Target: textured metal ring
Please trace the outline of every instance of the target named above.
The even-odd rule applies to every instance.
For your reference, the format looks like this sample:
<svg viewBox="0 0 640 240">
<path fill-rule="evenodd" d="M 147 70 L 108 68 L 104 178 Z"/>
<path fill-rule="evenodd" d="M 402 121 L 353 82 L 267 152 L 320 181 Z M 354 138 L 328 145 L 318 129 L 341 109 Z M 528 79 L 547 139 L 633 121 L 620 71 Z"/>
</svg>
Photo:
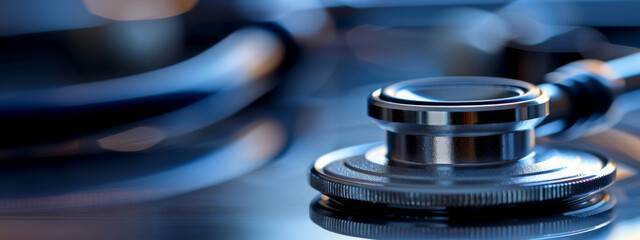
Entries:
<svg viewBox="0 0 640 240">
<path fill-rule="evenodd" d="M 587 152 L 568 149 L 561 149 L 537 146 L 532 154 L 516 162 L 483 166 L 423 165 L 416 167 L 393 167 L 386 157 L 386 149 L 381 143 L 354 146 L 329 153 L 319 158 L 310 170 L 310 185 L 325 195 L 353 200 L 406 207 L 428 208 L 451 207 L 496 207 L 515 204 L 552 201 L 584 196 L 604 188 L 612 183 L 615 177 L 616 169 L 615 164 L 607 159 Z"/>
</svg>

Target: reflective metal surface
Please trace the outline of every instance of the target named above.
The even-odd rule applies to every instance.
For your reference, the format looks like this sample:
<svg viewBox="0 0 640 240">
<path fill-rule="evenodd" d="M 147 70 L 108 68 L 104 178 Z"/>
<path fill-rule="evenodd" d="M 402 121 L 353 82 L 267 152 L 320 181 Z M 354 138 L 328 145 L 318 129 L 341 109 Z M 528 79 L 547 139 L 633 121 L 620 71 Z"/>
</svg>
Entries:
<svg viewBox="0 0 640 240">
<path fill-rule="evenodd" d="M 475 212 L 471 210 L 457 212 L 439 211 L 408 211 L 401 209 L 384 209 L 380 207 L 365 206 L 337 201 L 325 196 L 319 197 L 311 203 L 310 208 L 311 219 L 320 226 L 328 230 L 348 235 L 368 238 L 401 239 L 422 239 L 426 238 L 447 239 L 502 239 L 525 238 L 557 238 L 573 236 L 577 238 L 594 237 L 592 231 L 603 231 L 615 219 L 614 200 L 608 194 L 598 194 L 582 201 L 564 204 L 560 207 L 531 210 L 514 208 L 506 209 L 495 209 L 483 212 Z"/>
<path fill-rule="evenodd" d="M 328 196 L 381 204 L 423 208 L 468 207 L 493 207 L 525 203 L 539 203 L 570 198 L 578 198 L 599 190 L 611 184 L 616 174 L 615 165 L 607 159 L 586 152 L 538 146 L 531 155 L 513 163 L 479 166 L 449 165 L 430 165 L 398 166 L 385 157 L 385 148 L 379 144 L 368 144 L 344 149 L 324 155 L 314 164 L 310 174 L 310 183 L 315 189 Z"/>
<path fill-rule="evenodd" d="M 501 207 L 519 204 L 542 204 L 546 202 L 580 198 L 601 190 L 613 182 L 616 172 L 616 166 L 611 160 L 591 153 L 560 148 L 535 146 L 534 129 L 548 114 L 549 96 L 531 84 L 509 79 L 489 78 L 450 77 L 403 81 L 389 85 L 373 92 L 369 99 L 368 112 L 386 132 L 386 144 L 378 144 L 359 146 L 339 150 L 320 157 L 310 170 L 310 184 L 321 193 L 330 197 L 394 206 L 422 208 Z M 467 95 L 463 90 L 474 92 Z"/>
<path fill-rule="evenodd" d="M 525 157 L 531 153 L 535 145 L 534 140 L 534 134 L 533 129 L 529 130 L 509 132 L 501 134 L 475 136 L 425 135 L 396 133 L 389 131 L 386 132 L 387 152 L 387 157 L 395 163 L 400 164 L 477 164 L 503 162 L 511 162 Z"/>
<path fill-rule="evenodd" d="M 387 133 L 388 156 L 391 161 L 430 164 L 467 164 L 505 162 L 514 161 L 529 155 L 535 146 L 533 128 L 548 115 L 548 96 L 532 85 L 524 82 L 506 79 L 482 77 L 447 77 L 403 81 L 389 85 L 373 92 L 369 99 L 368 115 L 375 119 Z"/>
</svg>

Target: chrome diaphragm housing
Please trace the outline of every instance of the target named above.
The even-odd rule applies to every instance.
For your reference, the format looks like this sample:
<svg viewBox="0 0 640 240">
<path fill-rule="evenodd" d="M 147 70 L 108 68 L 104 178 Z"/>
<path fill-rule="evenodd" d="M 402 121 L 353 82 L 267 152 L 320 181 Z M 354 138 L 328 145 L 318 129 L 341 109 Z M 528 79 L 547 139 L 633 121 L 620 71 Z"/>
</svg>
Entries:
<svg viewBox="0 0 640 240">
<path fill-rule="evenodd" d="M 405 207 L 433 208 L 446 207 L 496 207 L 508 205 L 558 201 L 584 197 L 604 188 L 613 182 L 616 170 L 614 162 L 595 154 L 578 150 L 535 145 L 535 128 L 549 113 L 549 97 L 534 85 L 517 80 L 483 77 L 444 77 L 413 80 L 395 83 L 374 91 L 368 99 L 368 112 L 386 132 L 386 143 L 376 143 L 357 146 L 336 151 L 320 157 L 310 169 L 310 185 L 325 195 L 336 198 Z"/>
<path fill-rule="evenodd" d="M 548 106 L 549 97 L 532 84 L 508 79 L 480 77 L 445 77 L 413 80 L 395 83 L 373 92 L 369 98 L 369 116 L 377 120 L 380 126 L 386 131 L 388 156 L 391 161 L 418 163 L 453 164 L 467 164 L 492 163 L 517 160 L 531 153 L 535 144 L 533 130 L 549 113 Z"/>
</svg>

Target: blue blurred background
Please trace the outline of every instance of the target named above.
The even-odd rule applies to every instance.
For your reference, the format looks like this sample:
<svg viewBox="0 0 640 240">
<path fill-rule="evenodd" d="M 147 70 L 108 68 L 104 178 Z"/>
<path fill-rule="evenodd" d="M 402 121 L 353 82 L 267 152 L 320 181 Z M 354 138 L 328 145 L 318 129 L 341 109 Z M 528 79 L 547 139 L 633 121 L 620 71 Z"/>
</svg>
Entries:
<svg viewBox="0 0 640 240">
<path fill-rule="evenodd" d="M 341 147 L 382 140 L 383 134 L 366 115 L 366 97 L 369 92 L 390 82 L 435 76 L 495 76 L 542 83 L 562 76 L 546 74 L 568 63 L 584 59 L 610 60 L 640 51 L 640 1 L 567 0 L 549 1 L 455 0 L 149 0 L 0 0 L 0 229 L 0 239 L 71 239 L 258 238 L 347 238 L 318 227 L 309 220 L 308 204 L 317 193 L 306 185 L 306 169 L 321 154 Z M 622 169 L 615 190 L 620 200 L 618 215 L 589 237 L 635 239 L 638 235 L 640 193 L 637 189 L 636 169 L 640 169 L 640 131 L 638 93 L 632 92 L 622 96 L 615 106 L 615 123 L 602 132 L 568 143 L 615 157 Z"/>
</svg>

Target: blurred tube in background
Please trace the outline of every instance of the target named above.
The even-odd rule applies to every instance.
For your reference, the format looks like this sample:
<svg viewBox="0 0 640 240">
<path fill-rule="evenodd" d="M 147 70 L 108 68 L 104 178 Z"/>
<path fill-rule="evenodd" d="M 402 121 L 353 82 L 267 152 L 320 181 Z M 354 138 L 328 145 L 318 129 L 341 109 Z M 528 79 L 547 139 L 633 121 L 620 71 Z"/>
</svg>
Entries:
<svg viewBox="0 0 640 240">
<path fill-rule="evenodd" d="M 263 30 L 247 29 L 233 34 L 210 49 L 186 61 L 164 68 L 141 74 L 115 79 L 42 90 L 35 90 L 20 92 L 14 92 L 0 96 L 4 103 L 0 108 L 0 112 L 18 110 L 23 112 L 32 109 L 36 111 L 47 108 L 98 104 L 102 103 L 132 100 L 172 93 L 187 92 L 214 92 L 226 86 L 240 85 L 273 69 L 283 56 L 283 49 L 275 36 Z"/>
<path fill-rule="evenodd" d="M 1 169 L 4 181 L 0 184 L 3 194 L 0 198 L 0 212 L 4 213 L 17 211 L 55 209 L 74 207 L 81 207 L 145 201 L 172 196 L 217 184 L 247 173 L 264 165 L 285 148 L 287 141 L 286 129 L 279 121 L 268 118 L 258 118 L 234 132 L 230 133 L 229 140 L 217 145 L 211 135 L 215 135 L 216 129 L 209 129 L 197 139 L 185 140 L 182 148 L 132 155 L 120 156 L 127 164 L 113 164 L 116 160 L 100 159 L 100 162 L 94 157 L 86 156 L 84 161 L 71 164 L 34 165 L 28 169 L 6 167 Z M 149 172 L 149 170 L 175 161 L 175 159 L 181 159 L 180 164 L 164 169 Z M 48 183 L 39 179 L 56 179 Z M 74 176 L 59 179 L 58 176 Z M 37 181 L 32 176 L 39 176 Z"/>
<path fill-rule="evenodd" d="M 256 28 L 247 28 L 235 32 L 208 50 L 184 62 L 150 72 L 117 79 L 81 84 L 58 88 L 5 94 L 0 97 L 5 103 L 0 108 L 0 112 L 6 113 L 4 121 L 12 123 L 5 131 L 6 138 L 3 142 L 13 147 L 1 152 L 11 159 L 37 155 L 47 155 L 41 151 L 37 151 L 27 145 L 37 143 L 38 138 L 25 138 L 25 133 L 38 132 L 43 134 L 42 139 L 59 140 L 48 144 L 67 144 L 68 137 L 98 129 L 102 126 L 112 128 L 104 129 L 96 135 L 78 137 L 84 141 L 94 141 L 101 140 L 103 146 L 113 146 L 113 144 L 104 144 L 106 140 L 116 138 L 123 142 L 132 142 L 121 138 L 155 139 L 142 137 L 138 134 L 125 134 L 135 129 L 156 129 L 156 131 L 137 131 L 137 133 L 148 133 L 157 137 L 159 131 L 164 138 L 170 138 L 193 132 L 221 120 L 242 109 L 273 88 L 277 82 L 268 77 L 280 64 L 284 56 L 284 47 L 277 37 L 268 31 Z M 173 101 L 184 101 L 184 96 L 202 96 L 192 100 L 182 107 L 161 114 L 135 118 L 132 113 L 142 114 L 146 108 Z M 120 118 L 130 118 L 126 123 L 116 126 L 107 123 Z M 57 119 L 65 114 L 69 115 L 64 122 L 52 121 L 44 121 L 48 118 Z M 113 150 L 129 148 L 120 146 L 104 148 Z M 27 144 L 25 147 L 16 147 L 17 143 Z M 116 114 L 112 111 L 121 111 L 129 114 Z M 35 145 L 35 149 L 41 149 L 41 145 Z M 100 149 L 88 149 L 89 153 Z M 78 129 L 79 125 L 89 127 Z M 18 116 L 27 119 L 14 119 Z M 110 106 L 115 110 L 107 111 Z M 54 146 L 43 149 L 55 149 Z"/>
</svg>

